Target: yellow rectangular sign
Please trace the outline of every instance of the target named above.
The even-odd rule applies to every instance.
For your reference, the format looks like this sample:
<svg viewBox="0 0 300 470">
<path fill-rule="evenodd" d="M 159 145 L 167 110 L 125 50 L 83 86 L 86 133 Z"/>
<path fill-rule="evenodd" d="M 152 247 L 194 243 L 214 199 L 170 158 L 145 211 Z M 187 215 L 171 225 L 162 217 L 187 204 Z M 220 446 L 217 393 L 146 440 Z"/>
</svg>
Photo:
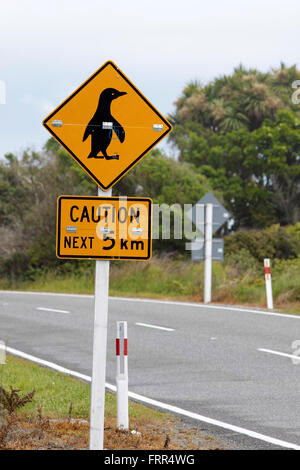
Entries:
<svg viewBox="0 0 300 470">
<path fill-rule="evenodd" d="M 152 202 L 149 198 L 118 197 L 64 196 L 58 197 L 57 210 L 57 257 L 65 259 L 107 259 L 125 260 L 129 259 L 142 260 L 147 260 L 151 258 L 152 238 L 151 239 L 152 222 L 151 218 Z"/>
</svg>

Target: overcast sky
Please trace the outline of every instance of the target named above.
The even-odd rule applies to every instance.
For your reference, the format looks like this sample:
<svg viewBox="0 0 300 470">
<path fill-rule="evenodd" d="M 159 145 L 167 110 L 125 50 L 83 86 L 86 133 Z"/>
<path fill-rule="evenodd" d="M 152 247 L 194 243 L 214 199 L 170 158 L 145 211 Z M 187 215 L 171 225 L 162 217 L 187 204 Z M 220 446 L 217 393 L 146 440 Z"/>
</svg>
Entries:
<svg viewBox="0 0 300 470">
<path fill-rule="evenodd" d="M 231 73 L 234 67 L 242 63 L 248 67 L 256 67 L 264 71 L 277 66 L 283 61 L 288 65 L 299 64 L 299 32 L 300 0 L 105 0 L 0 0 L 0 80 L 6 84 L 6 104 L 0 104 L 0 157 L 8 151 L 19 152 L 30 145 L 38 151 L 50 135 L 41 126 L 42 119 L 107 60 L 113 60 L 150 101 L 165 115 L 172 111 L 174 102 L 188 81 L 197 79 L 204 83 L 224 73 Z"/>
</svg>

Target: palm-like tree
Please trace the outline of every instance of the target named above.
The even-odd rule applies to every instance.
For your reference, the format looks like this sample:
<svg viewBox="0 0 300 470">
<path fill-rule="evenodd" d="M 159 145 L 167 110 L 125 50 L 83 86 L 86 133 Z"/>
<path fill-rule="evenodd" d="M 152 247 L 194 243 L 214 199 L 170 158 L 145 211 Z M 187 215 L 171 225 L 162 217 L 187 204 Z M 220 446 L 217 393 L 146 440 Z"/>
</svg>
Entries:
<svg viewBox="0 0 300 470">
<path fill-rule="evenodd" d="M 300 73 L 295 66 L 287 67 L 282 63 L 280 67 L 269 72 L 260 72 L 255 69 L 247 69 L 241 65 L 235 68 L 232 75 L 223 75 L 203 86 L 199 81 L 195 80 L 187 84 L 179 98 L 175 103 L 176 111 L 170 117 L 175 130 L 178 125 L 182 131 L 178 133 L 174 131 L 169 137 L 176 145 L 178 137 L 182 138 L 184 133 L 188 134 L 188 129 L 191 123 L 197 123 L 199 131 L 206 137 L 208 132 L 218 133 L 225 133 L 243 128 L 247 128 L 252 131 L 260 127 L 265 118 L 274 120 L 278 109 L 292 109 L 300 118 L 300 108 L 293 104 L 291 100 L 292 89 L 291 84 L 296 80 L 300 79 Z"/>
<path fill-rule="evenodd" d="M 225 111 L 227 112 L 226 113 L 220 124 L 220 129 L 225 133 L 244 128 L 247 128 L 249 123 L 247 116 L 246 115 L 230 106 L 226 106 Z"/>
</svg>

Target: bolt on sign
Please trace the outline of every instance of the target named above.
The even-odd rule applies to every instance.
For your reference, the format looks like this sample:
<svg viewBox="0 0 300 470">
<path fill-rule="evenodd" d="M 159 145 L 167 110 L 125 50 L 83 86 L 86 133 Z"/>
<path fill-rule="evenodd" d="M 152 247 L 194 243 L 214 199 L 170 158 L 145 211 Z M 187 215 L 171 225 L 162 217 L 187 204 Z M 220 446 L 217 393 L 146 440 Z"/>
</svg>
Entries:
<svg viewBox="0 0 300 470">
<path fill-rule="evenodd" d="M 43 121 L 43 125 L 93 179 L 104 190 L 108 190 L 150 151 L 157 144 L 171 131 L 172 126 L 143 95 L 113 62 L 108 61 L 88 79 L 68 98 L 60 105 Z"/>
<path fill-rule="evenodd" d="M 151 258 L 151 216 L 152 202 L 150 198 L 112 197 L 59 196 L 57 207 L 57 257 L 62 258 L 116 259 L 121 260 L 131 259 L 138 260 L 147 260 Z"/>
</svg>

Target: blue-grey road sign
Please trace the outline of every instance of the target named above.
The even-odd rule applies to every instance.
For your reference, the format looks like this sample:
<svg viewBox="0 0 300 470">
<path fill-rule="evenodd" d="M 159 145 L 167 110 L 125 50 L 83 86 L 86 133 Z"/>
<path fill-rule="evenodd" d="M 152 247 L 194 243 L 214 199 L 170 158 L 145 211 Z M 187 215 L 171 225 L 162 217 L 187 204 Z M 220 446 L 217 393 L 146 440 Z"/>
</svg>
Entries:
<svg viewBox="0 0 300 470">
<path fill-rule="evenodd" d="M 200 232 L 203 234 L 205 233 L 205 205 L 209 204 L 213 204 L 213 223 L 212 232 L 215 233 L 231 216 L 230 214 L 211 192 L 207 192 L 187 213 L 188 217 L 190 218 Z"/>
<path fill-rule="evenodd" d="M 191 243 L 191 258 L 193 262 L 202 261 L 205 259 L 205 248 L 204 239 L 194 239 Z M 212 261 L 223 261 L 224 257 L 224 240 L 220 238 L 212 239 Z"/>
</svg>

